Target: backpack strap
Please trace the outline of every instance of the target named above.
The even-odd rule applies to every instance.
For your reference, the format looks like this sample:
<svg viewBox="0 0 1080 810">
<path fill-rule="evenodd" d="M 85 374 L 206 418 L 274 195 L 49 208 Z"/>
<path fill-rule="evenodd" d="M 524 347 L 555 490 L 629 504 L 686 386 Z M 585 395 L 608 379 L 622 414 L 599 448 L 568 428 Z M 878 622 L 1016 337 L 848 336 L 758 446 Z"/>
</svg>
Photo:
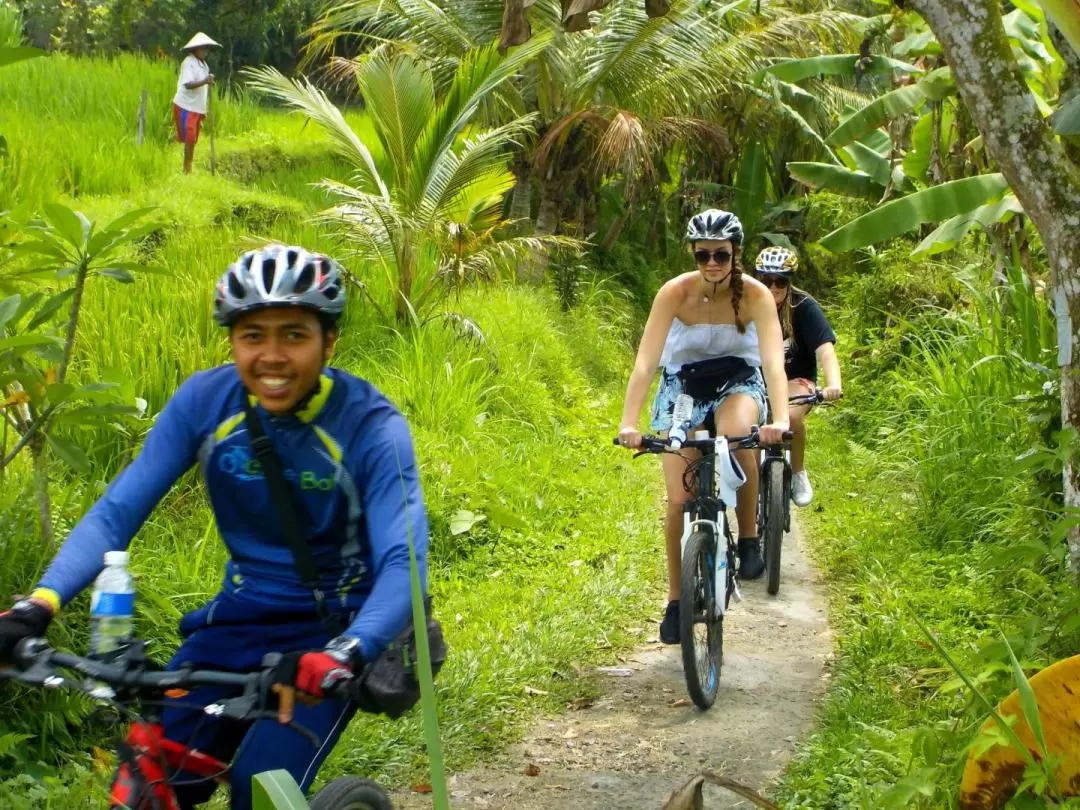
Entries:
<svg viewBox="0 0 1080 810">
<path fill-rule="evenodd" d="M 252 450 L 260 465 L 278 516 L 283 535 L 290 548 L 301 584 L 312 592 L 320 619 L 335 636 L 344 629 L 340 617 L 331 614 L 325 602 L 325 596 L 319 587 L 318 573 L 309 543 L 305 539 L 292 489 L 286 480 L 282 464 L 245 390 L 243 397 L 246 424 Z"/>
</svg>

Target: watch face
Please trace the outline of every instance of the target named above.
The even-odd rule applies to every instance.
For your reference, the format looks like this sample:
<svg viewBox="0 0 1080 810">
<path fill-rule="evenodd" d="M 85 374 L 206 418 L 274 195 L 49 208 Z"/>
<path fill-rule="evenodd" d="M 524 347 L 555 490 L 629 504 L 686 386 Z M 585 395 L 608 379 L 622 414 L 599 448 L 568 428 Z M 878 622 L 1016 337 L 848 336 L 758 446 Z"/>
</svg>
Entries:
<svg viewBox="0 0 1080 810">
<path fill-rule="evenodd" d="M 342 663 L 350 663 L 359 651 L 359 640 L 354 638 L 342 637 L 338 637 L 333 639 L 326 645 L 325 652 Z"/>
</svg>

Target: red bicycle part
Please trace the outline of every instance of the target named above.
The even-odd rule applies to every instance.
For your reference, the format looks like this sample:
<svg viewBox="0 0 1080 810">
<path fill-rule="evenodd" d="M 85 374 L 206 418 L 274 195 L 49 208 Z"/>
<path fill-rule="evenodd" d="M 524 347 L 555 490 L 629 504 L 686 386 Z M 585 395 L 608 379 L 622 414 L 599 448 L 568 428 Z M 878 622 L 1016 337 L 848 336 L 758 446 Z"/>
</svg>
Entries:
<svg viewBox="0 0 1080 810">
<path fill-rule="evenodd" d="M 126 742 L 134 757 L 138 770 L 137 774 L 132 773 L 131 763 L 126 761 L 119 766 L 112 788 L 111 801 L 112 808 L 128 808 L 136 810 L 180 810 L 175 795 L 168 781 L 169 776 L 182 767 L 185 774 L 220 781 L 226 781 L 228 766 L 220 760 L 164 737 L 163 728 L 159 723 L 132 723 Z"/>
</svg>

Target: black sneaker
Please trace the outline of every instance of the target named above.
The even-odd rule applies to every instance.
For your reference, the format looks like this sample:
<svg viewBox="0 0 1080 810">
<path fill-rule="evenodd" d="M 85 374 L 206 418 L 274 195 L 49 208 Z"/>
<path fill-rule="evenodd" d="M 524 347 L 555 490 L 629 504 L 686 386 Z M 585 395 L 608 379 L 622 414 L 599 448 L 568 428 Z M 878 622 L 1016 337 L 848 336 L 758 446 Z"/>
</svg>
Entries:
<svg viewBox="0 0 1080 810">
<path fill-rule="evenodd" d="M 739 568 L 738 573 L 739 578 L 745 580 L 752 580 L 760 578 L 765 570 L 765 563 L 761 555 L 759 537 L 739 538 L 738 543 Z"/>
<path fill-rule="evenodd" d="M 668 603 L 664 617 L 660 625 L 659 634 L 661 642 L 665 644 L 676 644 L 680 643 L 680 626 L 679 600 L 673 600 Z"/>
</svg>

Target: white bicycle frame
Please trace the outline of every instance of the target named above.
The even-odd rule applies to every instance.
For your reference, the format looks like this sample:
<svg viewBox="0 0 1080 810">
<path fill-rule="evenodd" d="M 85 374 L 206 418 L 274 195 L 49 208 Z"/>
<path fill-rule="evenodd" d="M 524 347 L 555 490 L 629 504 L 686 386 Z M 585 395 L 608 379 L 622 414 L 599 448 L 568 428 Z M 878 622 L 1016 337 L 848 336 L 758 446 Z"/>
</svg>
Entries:
<svg viewBox="0 0 1080 810">
<path fill-rule="evenodd" d="M 720 617 L 727 611 L 727 572 L 728 568 L 726 526 L 727 518 L 726 511 L 720 510 L 716 520 L 692 519 L 688 511 L 683 514 L 684 523 L 681 541 L 681 552 L 685 554 L 686 544 L 691 534 L 700 527 L 707 527 L 715 534 L 717 551 L 714 562 L 714 580 L 717 593 L 716 604 Z M 732 481 L 726 481 L 718 468 L 718 464 L 713 464 L 713 478 L 710 489 L 727 507 L 729 499 L 734 502 L 734 491 L 746 480 L 740 468 L 735 471 L 742 480 L 733 486 Z M 730 458 L 728 442 L 725 436 L 717 436 L 715 440 L 715 456 L 717 460 Z M 738 603 L 743 599 L 736 579 L 733 583 L 732 595 Z M 698 431 L 693 438 L 697 440 L 709 439 L 708 431 Z"/>
</svg>

